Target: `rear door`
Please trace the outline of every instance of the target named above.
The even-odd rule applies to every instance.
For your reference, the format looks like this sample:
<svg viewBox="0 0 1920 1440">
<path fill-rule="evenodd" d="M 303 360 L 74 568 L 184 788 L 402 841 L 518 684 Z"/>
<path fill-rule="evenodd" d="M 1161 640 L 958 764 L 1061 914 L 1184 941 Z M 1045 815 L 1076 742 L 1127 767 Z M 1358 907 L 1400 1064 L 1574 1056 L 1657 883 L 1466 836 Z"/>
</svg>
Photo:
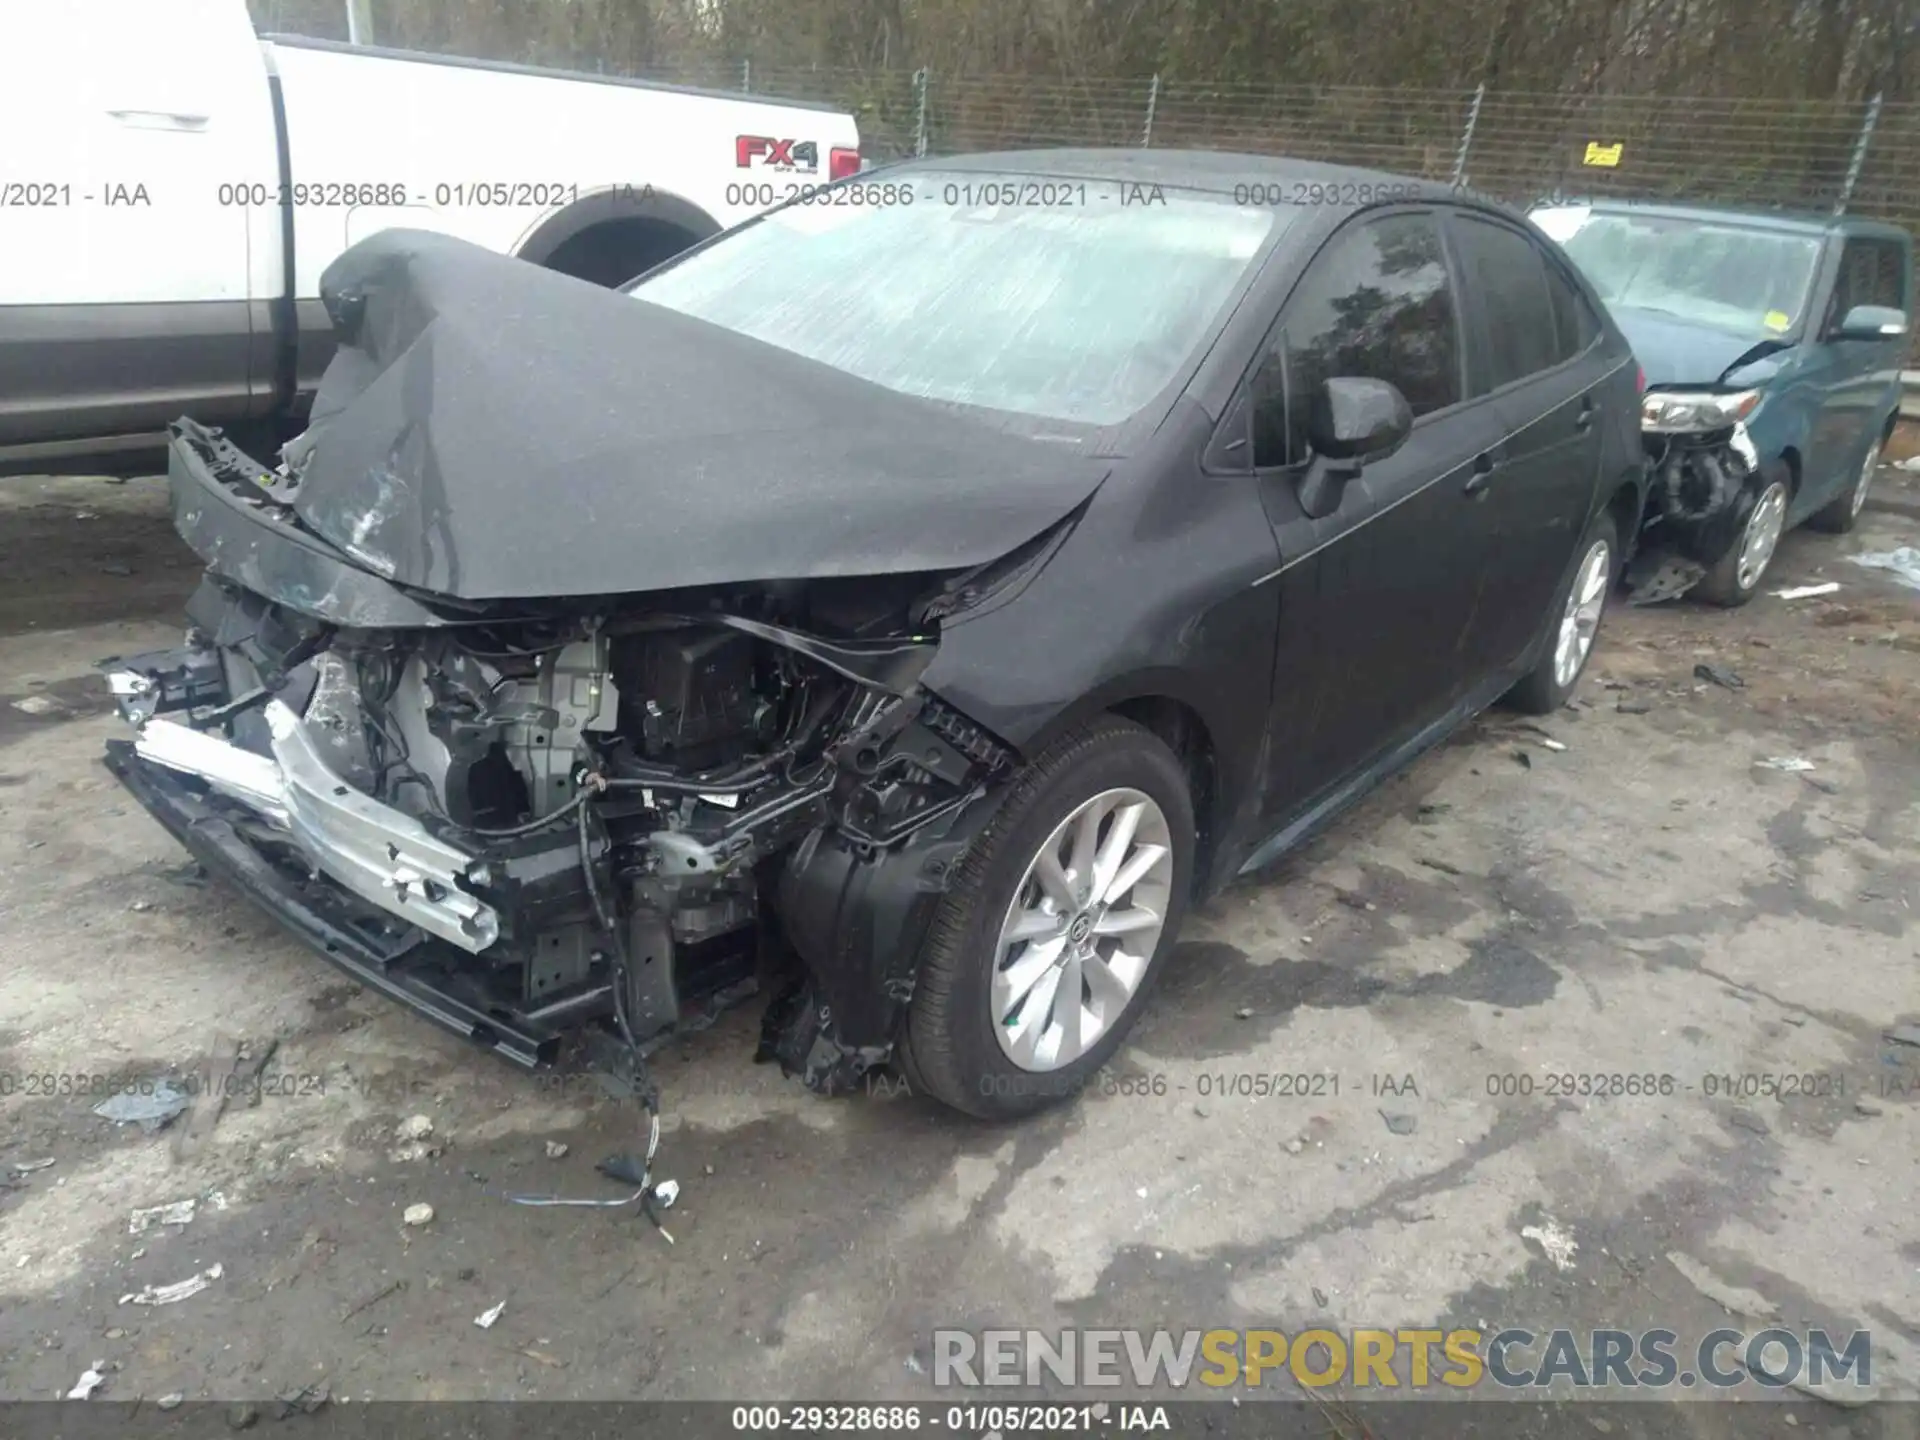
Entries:
<svg viewBox="0 0 1920 1440">
<path fill-rule="evenodd" d="M 1411 209 L 1359 217 L 1337 232 L 1310 264 L 1285 304 L 1246 390 L 1254 465 L 1280 549 L 1280 633 L 1268 782 L 1269 817 L 1282 825 L 1448 714 L 1472 660 L 1478 578 L 1487 557 L 1482 514 L 1472 495 L 1500 438 L 1502 422 L 1490 404 L 1464 400 L 1460 309 L 1434 210 Z M 1311 456 L 1306 434 L 1308 403 L 1322 381 L 1335 375 L 1387 379 L 1405 394 L 1415 414 L 1413 434 L 1399 452 L 1372 462 L 1345 488 L 1334 514 L 1315 520 L 1300 510 L 1296 488 Z"/>
<path fill-rule="evenodd" d="M 213 421 L 244 414 L 272 388 L 266 302 L 281 282 L 277 141 L 267 73 L 243 0 L 90 0 L 80 3 L 10 6 L 0 18 L 0 132 L 7 136 L 0 182 L 28 182 L 41 204 L 0 206 L 0 443 L 156 429 L 188 410 Z"/>
<path fill-rule="evenodd" d="M 1519 226 L 1484 212 L 1456 210 L 1449 213 L 1449 235 L 1473 323 L 1467 327 L 1469 395 L 1488 398 L 1499 413 L 1505 435 L 1500 463 L 1479 497 L 1493 547 L 1480 595 L 1484 611 L 1477 633 L 1479 673 L 1514 669 L 1544 625 L 1594 502 L 1602 450 L 1598 409 L 1602 383 L 1619 362 L 1600 345 L 1601 326 L 1555 256 Z"/>
</svg>

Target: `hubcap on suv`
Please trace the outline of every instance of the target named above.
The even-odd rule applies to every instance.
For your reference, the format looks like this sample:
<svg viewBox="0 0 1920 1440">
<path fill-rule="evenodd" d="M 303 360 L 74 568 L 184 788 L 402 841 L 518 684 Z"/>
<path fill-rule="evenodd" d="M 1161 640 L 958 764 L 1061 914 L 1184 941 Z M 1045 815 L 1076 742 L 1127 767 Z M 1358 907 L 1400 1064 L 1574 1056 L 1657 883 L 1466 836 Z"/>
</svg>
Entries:
<svg viewBox="0 0 1920 1440">
<path fill-rule="evenodd" d="M 1606 599 L 1607 583 L 1611 573 L 1611 547 L 1605 540 L 1597 540 L 1590 548 L 1575 575 L 1558 633 L 1555 652 L 1555 681 L 1560 688 L 1570 685 L 1580 672 L 1592 647 Z"/>
<path fill-rule="evenodd" d="M 1736 575 L 1741 591 L 1755 587 L 1769 563 L 1782 533 L 1787 502 L 1787 488 L 1783 482 L 1777 481 L 1768 486 L 1754 506 L 1743 533 Z"/>
<path fill-rule="evenodd" d="M 1857 517 L 1864 506 L 1868 493 L 1877 470 L 1881 453 L 1881 443 L 1876 440 L 1870 447 L 1855 486 L 1850 504 L 1851 515 Z"/>
<path fill-rule="evenodd" d="M 1162 935 L 1172 890 L 1173 856 L 1169 825 L 1159 805 L 1142 791 L 1124 788 L 1107 790 L 1083 803 L 1058 825 L 1028 865 L 1002 923 L 990 991 L 991 1019 L 1003 1053 L 1019 1068 L 1033 1072 L 1053 1071 L 1078 1060 L 1115 1025 L 1136 995 Z"/>
</svg>

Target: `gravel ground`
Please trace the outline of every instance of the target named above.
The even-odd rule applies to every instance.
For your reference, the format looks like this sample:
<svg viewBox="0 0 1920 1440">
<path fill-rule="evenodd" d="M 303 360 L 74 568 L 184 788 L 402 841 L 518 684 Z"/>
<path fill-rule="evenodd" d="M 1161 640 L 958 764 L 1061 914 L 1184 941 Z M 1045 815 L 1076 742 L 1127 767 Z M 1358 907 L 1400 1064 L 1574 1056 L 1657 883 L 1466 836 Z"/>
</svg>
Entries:
<svg viewBox="0 0 1920 1440">
<path fill-rule="evenodd" d="M 825 1102 L 750 1061 L 758 1011 L 749 1006 L 665 1053 L 663 1171 L 681 1182 L 671 1247 L 631 1213 L 514 1208 L 503 1190 L 609 1194 L 594 1162 L 637 1141 L 634 1114 L 571 1077 L 531 1077 L 471 1050 L 349 984 L 192 866 L 96 762 L 118 725 L 88 667 L 96 657 L 172 642 L 197 568 L 170 532 L 161 481 L 31 480 L 0 489 L 0 1396 L 51 1399 L 105 1359 L 105 1397 L 250 1400 L 322 1383 L 335 1399 L 932 1398 L 930 1336 L 936 1326 L 1669 1327 L 1687 1337 L 1720 1325 L 1871 1329 L 1878 1396 L 1920 1394 L 1919 1050 L 1886 1035 L 1920 1016 L 1920 596 L 1843 556 L 1920 541 L 1920 479 L 1890 470 L 1855 536 L 1788 536 L 1771 585 L 1838 580 L 1839 594 L 1723 612 L 1687 605 L 1612 612 L 1578 704 L 1536 730 L 1496 712 L 1387 785 L 1302 854 L 1204 907 L 1103 1091 L 1018 1128 L 971 1124 L 893 1086 Z M 97 1118 L 78 1088 L 167 1072 L 217 1076 L 270 1050 L 256 1102 L 196 1109 L 153 1136 Z M 1789 1389 L 1765 1406 L 1647 1406 L 1646 1434 L 1867 1434 L 1859 1414 Z M 1550 1094 L 1551 1076 L 1673 1075 L 1668 1096 Z M 1256 1099 L 1243 1076 L 1337 1075 L 1338 1094 Z M 195 1199 L 192 1223 L 128 1233 L 134 1208 Z M 205 1290 L 166 1308 L 119 1301 L 217 1268 Z M 1764 1094 L 1774 1076 L 1813 1076 L 1812 1093 Z M 395 1131 L 416 1114 L 433 1128 L 409 1153 Z M 1740 677 L 1739 689 L 1696 679 L 1703 662 Z M 1783 756 L 1812 762 L 1804 775 L 1755 763 Z M 1754 1093 L 1708 1096 L 1708 1075 Z"/>
</svg>

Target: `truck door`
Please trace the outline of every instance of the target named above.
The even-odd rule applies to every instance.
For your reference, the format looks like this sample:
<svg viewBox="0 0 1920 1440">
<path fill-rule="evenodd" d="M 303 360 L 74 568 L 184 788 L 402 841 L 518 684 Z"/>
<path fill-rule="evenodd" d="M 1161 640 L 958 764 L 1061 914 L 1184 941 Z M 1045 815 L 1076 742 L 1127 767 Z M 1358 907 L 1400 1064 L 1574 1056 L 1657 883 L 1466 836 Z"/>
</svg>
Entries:
<svg viewBox="0 0 1920 1440">
<path fill-rule="evenodd" d="M 216 422 L 259 412 L 272 401 L 273 353 L 269 303 L 282 289 L 279 149 L 267 68 L 242 0 L 87 0 L 86 4 L 11 6 L 0 20 L 0 133 L 7 137 L 0 216 L 0 445 L 154 431 L 183 413 Z"/>
</svg>

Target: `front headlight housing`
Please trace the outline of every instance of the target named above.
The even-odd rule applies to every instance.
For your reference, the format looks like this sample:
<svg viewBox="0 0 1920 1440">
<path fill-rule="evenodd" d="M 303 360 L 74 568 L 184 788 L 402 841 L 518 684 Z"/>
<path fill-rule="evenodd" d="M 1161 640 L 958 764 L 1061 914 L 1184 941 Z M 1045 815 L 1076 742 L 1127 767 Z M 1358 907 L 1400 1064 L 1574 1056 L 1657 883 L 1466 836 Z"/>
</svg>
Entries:
<svg viewBox="0 0 1920 1440">
<path fill-rule="evenodd" d="M 1657 390 L 1646 393 L 1641 402 L 1641 423 L 1643 431 L 1661 434 L 1703 433 L 1724 429 L 1746 420 L 1758 406 L 1762 395 L 1759 390 L 1728 392 Z"/>
</svg>

